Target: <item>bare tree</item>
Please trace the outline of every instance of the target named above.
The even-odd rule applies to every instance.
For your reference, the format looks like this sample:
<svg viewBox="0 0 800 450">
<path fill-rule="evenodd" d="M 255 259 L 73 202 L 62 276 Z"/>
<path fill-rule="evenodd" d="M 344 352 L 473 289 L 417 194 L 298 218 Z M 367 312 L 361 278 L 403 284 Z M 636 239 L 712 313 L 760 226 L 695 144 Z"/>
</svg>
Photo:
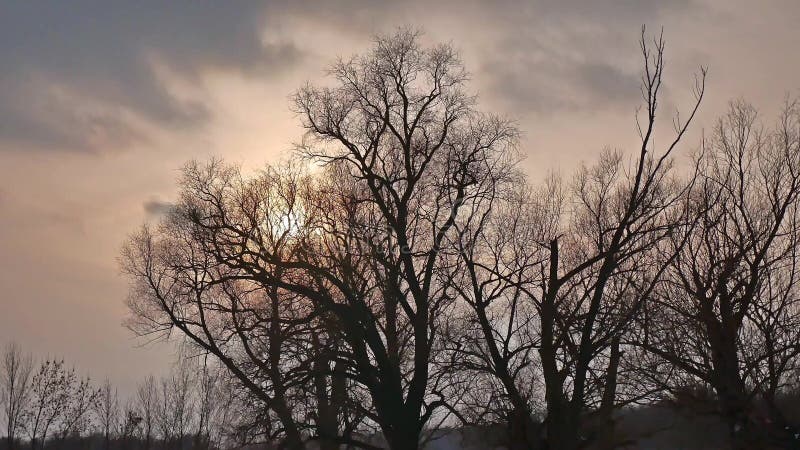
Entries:
<svg viewBox="0 0 800 450">
<path fill-rule="evenodd" d="M 297 93 L 295 102 L 311 141 L 301 148 L 306 157 L 334 165 L 341 180 L 326 197 L 334 199 L 323 209 L 344 211 L 344 218 L 328 214 L 321 227 L 330 234 L 315 255 L 333 247 L 339 253 L 307 260 L 310 271 L 330 288 L 308 293 L 315 303 L 337 315 L 343 336 L 351 350 L 353 378 L 370 393 L 375 419 L 392 448 L 418 448 L 421 432 L 441 402 L 431 399 L 429 385 L 431 354 L 444 313 L 452 302 L 445 293 L 448 239 L 455 231 L 454 225 L 472 213 L 480 198 L 510 171 L 516 130 L 504 120 L 475 111 L 472 98 L 463 91 L 466 74 L 454 50 L 449 45 L 423 49 L 415 33 L 404 31 L 388 38 L 379 38 L 372 54 L 335 64 L 331 72 L 339 85 L 331 90 L 307 87 Z M 337 194 L 344 204 L 334 205 Z"/>
<path fill-rule="evenodd" d="M 195 393 L 196 411 L 196 428 L 193 447 L 198 449 L 210 447 L 213 422 L 216 414 L 221 405 L 218 396 L 219 392 L 220 376 L 218 368 L 210 366 L 207 358 L 202 358 L 201 367 L 197 376 Z"/>
<path fill-rule="evenodd" d="M 538 311 L 528 295 L 540 277 L 541 267 L 548 259 L 546 246 L 530 243 L 549 242 L 542 235 L 555 232 L 563 199 L 559 184 L 552 178 L 551 183 L 541 191 L 532 190 L 523 183 L 518 189 L 485 198 L 487 203 L 483 214 L 474 214 L 471 221 L 459 226 L 458 252 L 453 263 L 451 293 L 466 306 L 451 314 L 436 364 L 440 375 L 444 380 L 438 393 L 456 412 L 461 421 L 470 424 L 508 423 L 512 448 L 528 448 L 538 443 L 540 431 L 535 419 L 538 394 L 542 389 L 540 364 L 536 356 L 540 340 L 538 333 Z"/>
<path fill-rule="evenodd" d="M 170 375 L 161 380 L 161 401 L 160 420 L 163 439 L 168 448 L 182 448 L 185 439 L 191 435 L 195 413 L 195 392 L 196 380 L 193 368 L 189 366 L 188 361 L 182 359 L 175 367 Z"/>
<path fill-rule="evenodd" d="M 104 441 L 104 449 L 109 450 L 111 445 L 112 434 L 117 428 L 119 424 L 119 400 L 117 390 L 113 387 L 107 378 L 105 382 L 99 389 L 98 401 L 94 407 L 94 413 L 97 418 Z"/>
<path fill-rule="evenodd" d="M 214 414 L 210 415 L 209 438 L 209 447 L 214 448 L 226 448 L 243 444 L 235 439 L 235 431 L 237 424 L 244 416 L 238 414 L 237 391 L 240 390 L 240 386 L 230 374 L 220 366 L 217 370 L 214 398 Z"/>
<path fill-rule="evenodd" d="M 14 450 L 18 433 L 22 428 L 24 417 L 30 398 L 30 386 L 33 363 L 32 357 L 28 354 L 24 354 L 19 346 L 13 342 L 6 346 L 3 356 L 2 367 L 0 367 L 0 400 L 5 416 L 6 431 L 8 442 L 8 450 Z"/>
<path fill-rule="evenodd" d="M 62 442 L 69 437 L 79 437 L 93 426 L 91 413 L 97 410 L 101 395 L 101 390 L 94 387 L 89 377 L 78 378 L 75 374 L 75 369 L 70 369 L 64 394 L 66 403 L 64 404 L 59 418 L 57 434 L 57 438 Z"/>
<path fill-rule="evenodd" d="M 141 439 L 142 423 L 144 420 L 138 409 L 136 399 L 129 399 L 124 406 L 124 411 L 121 420 L 118 421 L 118 428 L 117 433 L 121 449 L 126 450 L 132 448 Z"/>
<path fill-rule="evenodd" d="M 379 40 L 370 55 L 338 63 L 331 69 L 339 85 L 334 89 L 303 88 L 294 99 L 309 135 L 301 153 L 327 165 L 324 177 L 310 177 L 291 169 L 268 169 L 255 179 L 243 179 L 239 172 L 215 162 L 205 167 L 191 164 L 185 172 L 181 201 L 161 230 L 146 230 L 134 237 L 123 257 L 126 269 L 137 281 L 131 306 L 140 333 L 178 330 L 203 349 L 217 356 L 277 420 L 289 446 L 302 447 L 301 429 L 318 430 L 330 412 L 319 412 L 329 402 L 320 386 L 316 400 L 308 398 L 308 374 L 324 374 L 315 380 L 332 387 L 343 379 L 353 382 L 353 392 L 364 393 L 359 413 L 380 427 L 391 448 L 418 448 L 421 431 L 442 401 L 431 397 L 428 384 L 431 353 L 445 311 L 452 302 L 445 294 L 447 263 L 442 254 L 455 223 L 469 215 L 478 198 L 509 171 L 516 132 L 506 121 L 474 111 L 472 98 L 461 90 L 466 76 L 454 50 L 446 45 L 423 50 L 415 33 L 403 32 Z M 340 443 L 369 446 L 346 437 L 347 420 L 337 411 L 338 436 L 323 435 Z M 312 337 L 333 353 L 309 352 Z M 292 411 L 292 405 L 314 405 L 315 412 Z"/>
<path fill-rule="evenodd" d="M 544 266 L 539 309 L 540 319 L 540 349 L 547 407 L 547 438 L 557 448 L 575 448 L 581 445 L 579 435 L 574 430 L 579 428 L 581 416 L 591 405 L 607 415 L 616 398 L 616 374 L 620 337 L 660 279 L 672 255 L 662 255 L 658 245 L 686 223 L 685 217 L 674 214 L 673 208 L 680 205 L 685 189 L 670 177 L 670 157 L 684 135 L 697 111 L 703 96 L 705 70 L 695 84 L 695 100 L 685 121 L 676 120 L 674 137 L 659 155 L 653 147 L 658 97 L 662 84 L 664 42 L 659 38 L 655 40 L 654 51 L 647 46 L 643 31 L 641 45 L 644 63 L 642 92 L 646 111 L 645 123 L 640 127 L 641 147 L 630 171 L 626 171 L 619 156 L 609 155 L 593 169 L 581 170 L 572 189 L 577 209 L 570 215 L 566 237 L 553 236 L 548 246 L 548 261 Z"/>
<path fill-rule="evenodd" d="M 130 303 L 133 313 L 131 327 L 140 334 L 166 333 L 176 328 L 203 351 L 213 354 L 251 394 L 255 403 L 264 405 L 269 424 L 264 424 L 270 438 L 275 439 L 282 435 L 293 448 L 302 446 L 301 430 L 307 427 L 292 409 L 293 396 L 309 396 L 307 375 L 311 362 L 307 348 L 310 329 L 316 327 L 314 307 L 300 295 L 263 282 L 218 260 L 222 255 L 215 247 L 225 243 L 206 240 L 222 236 L 215 233 L 204 237 L 206 213 L 229 222 L 240 231 L 256 239 L 272 253 L 293 252 L 297 241 L 290 231 L 297 227 L 296 207 L 305 182 L 303 173 L 290 167 L 265 171 L 256 180 L 244 181 L 237 170 L 213 161 L 209 166 L 190 165 L 185 169 L 183 201 L 160 230 L 145 230 L 133 239 L 124 256 L 125 267 L 137 283 Z M 216 209 L 224 212 L 222 216 L 215 216 Z"/>
<path fill-rule="evenodd" d="M 27 430 L 30 441 L 31 448 L 35 450 L 45 443 L 52 428 L 63 414 L 69 402 L 69 387 L 74 381 L 74 372 L 64 368 L 64 360 L 52 360 L 48 359 L 41 363 L 38 369 L 33 375 L 31 385 L 31 401 L 26 415 L 27 419 Z"/>
<path fill-rule="evenodd" d="M 159 401 L 158 388 L 154 377 L 150 374 L 137 388 L 135 402 L 136 400 L 136 411 L 141 418 L 141 422 L 144 444 L 144 450 L 150 450 L 153 444 L 156 417 L 155 417 Z"/>
<path fill-rule="evenodd" d="M 672 175 L 671 157 L 695 115 L 703 96 L 705 71 L 695 82 L 695 100 L 685 121 L 675 120 L 675 137 L 658 153 L 653 143 L 659 92 L 662 84 L 664 42 L 656 38 L 653 49 L 647 45 L 643 29 L 641 46 L 644 62 L 642 91 L 646 110 L 645 122 L 640 126 L 641 148 L 629 168 L 620 153 L 607 151 L 595 166 L 580 168 L 570 186 L 553 179 L 541 190 L 494 200 L 484 214 L 462 228 L 461 267 L 453 289 L 474 312 L 451 351 L 460 356 L 458 363 L 469 369 L 489 373 L 498 379 L 501 398 L 509 404 L 508 415 L 515 445 L 567 449 L 582 448 L 588 441 L 612 439 L 611 413 L 620 402 L 618 378 L 624 336 L 675 254 L 662 251 L 662 243 L 689 223 L 680 206 L 689 187 Z M 532 416 L 535 382 L 539 375 L 543 381 L 545 422 L 541 430 Z M 634 392 L 622 401 L 633 401 L 640 393 Z M 492 217 L 492 209 L 499 210 L 499 217 Z"/>
<path fill-rule="evenodd" d="M 775 395 L 797 372 L 799 306 L 797 302 L 798 198 L 800 191 L 800 110 L 795 102 L 788 103 L 776 127 L 768 131 L 758 125 L 756 112 L 749 104 L 739 101 L 731 104 L 728 114 L 719 121 L 706 151 L 700 158 L 701 170 L 697 187 L 692 198 L 696 224 L 689 232 L 687 239 L 670 268 L 669 282 L 657 291 L 657 300 L 643 317 L 641 345 L 659 360 L 686 376 L 670 379 L 674 372 L 667 370 L 655 371 L 668 387 L 676 388 L 675 381 L 684 378 L 712 387 L 716 394 L 720 413 L 728 425 L 735 448 L 750 448 L 766 445 L 764 439 L 779 438 L 786 423 L 775 406 Z M 769 423 L 757 418 L 754 401 L 758 396 L 770 406 Z"/>
</svg>

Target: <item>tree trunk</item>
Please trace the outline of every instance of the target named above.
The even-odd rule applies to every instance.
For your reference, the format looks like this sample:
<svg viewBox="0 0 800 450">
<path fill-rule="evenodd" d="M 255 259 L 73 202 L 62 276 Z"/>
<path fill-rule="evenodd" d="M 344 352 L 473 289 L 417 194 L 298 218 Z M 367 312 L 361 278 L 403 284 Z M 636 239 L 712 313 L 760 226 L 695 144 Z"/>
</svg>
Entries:
<svg viewBox="0 0 800 450">
<path fill-rule="evenodd" d="M 574 407 L 565 394 L 563 385 L 564 377 L 563 373 L 559 371 L 556 357 L 555 336 L 556 300 L 559 288 L 558 274 L 559 254 L 559 241 L 555 239 L 550 242 L 549 285 L 542 302 L 540 315 L 541 333 L 541 346 L 539 350 L 545 384 L 545 398 L 547 406 L 547 416 L 545 424 L 545 447 L 549 450 L 572 450 L 577 448 L 579 415 L 573 413 Z"/>
<path fill-rule="evenodd" d="M 733 348 L 719 348 L 715 355 L 715 365 L 714 388 L 717 395 L 721 415 L 728 428 L 733 449 L 747 449 L 754 448 L 753 445 L 757 445 L 759 431 L 751 419 L 750 414 L 752 406 L 746 392 L 744 383 L 740 376 L 738 368 L 738 359 Z"/>
<path fill-rule="evenodd" d="M 290 411 L 283 402 L 277 402 L 273 409 L 281 423 L 284 425 L 286 436 L 282 447 L 291 450 L 304 450 L 305 446 L 301 434 L 296 426 Z"/>
<path fill-rule="evenodd" d="M 316 425 L 320 448 L 322 450 L 338 450 L 338 444 L 336 440 L 339 431 L 338 422 L 337 408 L 328 392 L 328 387 L 329 383 L 327 374 L 329 370 L 329 361 L 324 352 L 321 350 L 314 364 L 314 382 L 317 405 L 317 416 Z M 314 343 L 319 349 L 319 344 L 314 338 Z"/>
<path fill-rule="evenodd" d="M 720 301 L 721 320 L 717 320 L 707 308 L 705 312 L 707 330 L 713 364 L 712 384 L 717 396 L 720 413 L 728 428 L 732 446 L 735 450 L 757 448 L 757 437 L 758 431 L 750 416 L 752 405 L 746 391 L 745 384 L 740 374 L 739 359 L 737 343 L 737 332 L 738 328 L 732 318 L 731 304 L 726 295 L 722 295 Z"/>
<path fill-rule="evenodd" d="M 601 450 L 613 450 L 616 446 L 615 423 L 613 416 L 616 403 L 617 377 L 620 361 L 622 354 L 620 350 L 620 339 L 618 335 L 612 340 L 608 366 L 606 372 L 606 376 L 602 402 L 593 427 L 592 434 L 597 438 L 597 448 Z"/>
<path fill-rule="evenodd" d="M 580 420 L 579 413 L 575 413 L 575 408 L 571 405 L 565 405 L 566 407 L 552 410 L 548 406 L 548 413 L 546 433 L 546 448 L 549 450 L 576 450 L 580 448 L 581 441 L 580 434 Z"/>
<path fill-rule="evenodd" d="M 415 423 L 404 423 L 388 436 L 387 437 L 387 442 L 391 450 L 418 450 L 421 431 Z"/>
<path fill-rule="evenodd" d="M 539 450 L 544 448 L 543 437 L 541 433 L 542 429 L 541 425 L 532 419 L 530 412 L 527 408 L 523 409 L 515 408 L 509 414 L 508 423 L 509 429 L 508 446 L 509 450 Z"/>
</svg>

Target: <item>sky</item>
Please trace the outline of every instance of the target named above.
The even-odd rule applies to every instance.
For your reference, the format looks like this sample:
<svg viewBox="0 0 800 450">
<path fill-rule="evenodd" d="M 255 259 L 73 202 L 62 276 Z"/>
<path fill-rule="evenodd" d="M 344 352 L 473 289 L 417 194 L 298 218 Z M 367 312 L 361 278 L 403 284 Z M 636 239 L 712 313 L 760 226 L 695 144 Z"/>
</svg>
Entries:
<svg viewBox="0 0 800 450">
<path fill-rule="evenodd" d="M 350 57 L 369 48 L 375 35 L 408 26 L 423 31 L 423 43 L 449 42 L 458 49 L 471 76 L 469 89 L 478 94 L 480 108 L 515 120 L 522 133 L 523 166 L 535 183 L 551 170 L 568 175 L 581 160 L 591 164 L 606 146 L 630 153 L 636 146 L 635 112 L 640 103 L 639 80 L 642 64 L 638 41 L 643 24 L 651 34 L 663 31 L 666 44 L 665 83 L 657 144 L 666 142 L 675 110 L 689 111 L 694 76 L 701 66 L 708 67 L 707 92 L 692 132 L 687 136 L 679 158 L 695 150 L 730 100 L 742 98 L 756 105 L 768 125 L 787 97 L 800 95 L 800 30 L 800 3 L 795 0 L 753 2 L 736 0 L 614 0 L 406 1 L 133 2 L 55 1 L 0 1 L 0 344 L 14 340 L 39 357 L 60 356 L 95 379 L 108 378 L 127 393 L 148 373 L 164 373 L 175 356 L 169 345 L 139 341 L 123 325 L 127 285 L 116 259 L 127 236 L 145 222 L 155 221 L 176 193 L 176 175 L 186 161 L 217 156 L 251 170 L 287 157 L 302 137 L 298 118 L 290 110 L 289 95 L 307 82 L 324 82 L 325 70 L 338 57 Z"/>
</svg>

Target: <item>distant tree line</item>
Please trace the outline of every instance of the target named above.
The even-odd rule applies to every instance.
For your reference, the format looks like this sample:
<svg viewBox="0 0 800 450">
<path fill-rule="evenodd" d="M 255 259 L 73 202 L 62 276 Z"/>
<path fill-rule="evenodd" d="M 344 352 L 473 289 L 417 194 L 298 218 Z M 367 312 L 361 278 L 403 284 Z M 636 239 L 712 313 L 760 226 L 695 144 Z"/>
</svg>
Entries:
<svg viewBox="0 0 800 450">
<path fill-rule="evenodd" d="M 61 359 L 49 358 L 38 361 L 23 351 L 19 345 L 12 343 L 5 347 L 0 364 L 0 404 L 2 411 L 4 437 L 0 449 L 40 449 L 155 450 L 210 449 L 233 447 L 252 440 L 246 427 L 238 428 L 239 418 L 247 415 L 249 398 L 242 397 L 215 364 L 196 358 L 182 359 L 169 374 L 161 378 L 150 376 L 143 380 L 132 395 L 123 398 L 109 380 L 97 384 L 88 377 L 82 377 Z"/>
</svg>

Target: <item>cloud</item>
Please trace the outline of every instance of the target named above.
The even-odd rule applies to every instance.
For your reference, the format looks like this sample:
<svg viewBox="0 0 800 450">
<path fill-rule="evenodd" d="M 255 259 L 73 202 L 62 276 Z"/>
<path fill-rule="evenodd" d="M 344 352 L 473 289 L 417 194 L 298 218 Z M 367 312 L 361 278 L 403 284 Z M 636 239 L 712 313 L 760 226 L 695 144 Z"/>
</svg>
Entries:
<svg viewBox="0 0 800 450">
<path fill-rule="evenodd" d="M 580 110 L 593 111 L 629 106 L 639 99 L 639 75 L 635 72 L 629 72 L 601 61 L 562 61 L 558 59 L 543 58 L 537 61 L 523 60 L 512 63 L 504 63 L 495 59 L 489 60 L 482 70 L 495 72 L 489 79 L 489 92 L 500 102 L 519 115 L 538 114 Z"/>
<path fill-rule="evenodd" d="M 432 3 L 420 0 L 402 2 L 351 0 L 325 2 L 276 0 L 267 2 L 246 1 L 237 3 L 180 1 L 160 3 L 78 0 L 70 2 L 11 2 L 0 16 L 0 53 L 4 66 L 0 79 L 0 148 L 99 152 L 147 140 L 147 124 L 178 130 L 202 126 L 213 118 L 198 76 L 208 70 L 232 71 L 267 81 L 293 70 L 312 58 L 329 62 L 338 55 L 350 55 L 353 42 L 366 42 L 371 35 L 410 25 L 427 31 L 435 40 L 450 39 L 465 52 L 466 65 L 478 75 L 482 84 L 472 86 L 508 107 L 512 115 L 579 109 L 594 110 L 622 105 L 638 94 L 635 83 L 638 66 L 625 66 L 625 55 L 635 54 L 636 33 L 642 23 L 656 24 L 666 15 L 695 8 L 694 0 L 600 0 L 592 2 L 573 0 L 444 1 Z M 156 65 L 198 86 L 200 92 L 178 97 L 167 85 Z M 318 76 L 316 71 L 302 78 Z"/>
<path fill-rule="evenodd" d="M 56 149 L 70 151 L 93 151 L 111 146 L 123 146 L 133 142 L 147 140 L 145 136 L 127 119 L 121 108 L 98 108 L 79 93 L 70 94 L 57 85 L 53 85 L 43 80 L 34 81 L 21 79 L 6 83 L 0 80 L 0 128 L 0 138 L 5 144 L 2 148 L 8 150 L 26 151 L 30 149 Z"/>
<path fill-rule="evenodd" d="M 211 68 L 236 71 L 266 77 L 281 73 L 302 60 L 302 54 L 291 40 L 265 42 L 263 32 L 266 21 L 264 6 L 255 2 L 237 3 L 236 7 L 216 2 L 170 2 L 147 6 L 139 2 L 114 2 L 77 1 L 52 3 L 30 2 L 13 2 L 5 6 L 0 19 L 0 56 L 4 65 L 0 83 L 0 140 L 22 147 L 43 149 L 97 150 L 97 135 L 123 143 L 143 137 L 125 114 L 166 127 L 183 128 L 203 124 L 210 115 L 201 101 L 179 99 L 170 93 L 153 68 L 152 59 L 156 58 L 174 72 L 189 79 L 204 69 Z M 68 100 L 53 93 L 54 87 L 70 95 Z M 91 111 L 80 111 L 85 102 L 94 106 Z"/>
<path fill-rule="evenodd" d="M 494 9 L 484 20 L 490 23 L 503 20 L 505 26 L 496 26 L 506 31 L 497 34 L 494 44 L 483 46 L 478 53 L 480 71 L 488 81 L 487 93 L 519 115 L 582 111 L 594 112 L 631 106 L 640 100 L 639 85 L 640 81 L 641 57 L 638 47 L 639 30 L 644 25 L 648 25 L 648 34 L 658 33 L 662 24 L 672 15 L 690 13 L 699 6 L 690 0 L 673 0 L 669 1 L 601 0 L 595 2 L 541 0 L 530 2 L 514 2 L 515 6 Z"/>
<path fill-rule="evenodd" d="M 691 0 L 597 0 L 593 1 L 573 0 L 541 0 L 535 3 L 535 7 L 543 14 L 549 14 L 558 16 L 581 17 L 601 23 L 611 20 L 628 22 L 633 21 L 649 21 L 663 12 L 676 11 L 685 12 L 687 8 L 693 7 L 695 2 Z"/>
<path fill-rule="evenodd" d="M 495 2 L 448 0 L 433 3 L 420 0 L 401 2 L 372 2 L 364 0 L 322 2 L 298 1 L 271 7 L 274 15 L 291 18 L 308 29 L 333 29 L 366 41 L 372 34 L 389 32 L 396 27 L 408 25 L 419 27 L 435 40 L 450 40 L 463 51 L 467 67 L 475 76 L 472 88 L 480 90 L 482 97 L 498 103 L 512 116 L 581 110 L 590 112 L 631 106 L 638 101 L 640 60 L 637 41 L 641 26 L 645 24 L 656 34 L 669 16 L 689 14 L 701 7 L 696 0 L 600 0 L 588 2 L 580 0 L 503 0 Z"/>
<path fill-rule="evenodd" d="M 496 96 L 518 114 L 538 113 L 569 112 L 578 110 L 593 111 L 629 106 L 640 98 L 638 73 L 629 73 L 619 68 L 600 61 L 574 62 L 559 62 L 555 60 L 546 60 L 538 62 L 525 61 L 499 70 L 490 87 L 492 94 Z"/>
<path fill-rule="evenodd" d="M 640 82 L 639 77 L 635 74 L 626 73 L 618 68 L 602 62 L 593 62 L 582 64 L 577 66 L 575 72 L 577 82 L 582 84 L 585 89 L 605 99 L 621 99 L 628 100 L 639 97 L 638 87 Z"/>
<path fill-rule="evenodd" d="M 143 208 L 146 214 L 151 217 L 156 217 L 166 215 L 176 206 L 172 203 L 163 201 L 156 199 L 152 199 L 143 203 Z"/>
</svg>

